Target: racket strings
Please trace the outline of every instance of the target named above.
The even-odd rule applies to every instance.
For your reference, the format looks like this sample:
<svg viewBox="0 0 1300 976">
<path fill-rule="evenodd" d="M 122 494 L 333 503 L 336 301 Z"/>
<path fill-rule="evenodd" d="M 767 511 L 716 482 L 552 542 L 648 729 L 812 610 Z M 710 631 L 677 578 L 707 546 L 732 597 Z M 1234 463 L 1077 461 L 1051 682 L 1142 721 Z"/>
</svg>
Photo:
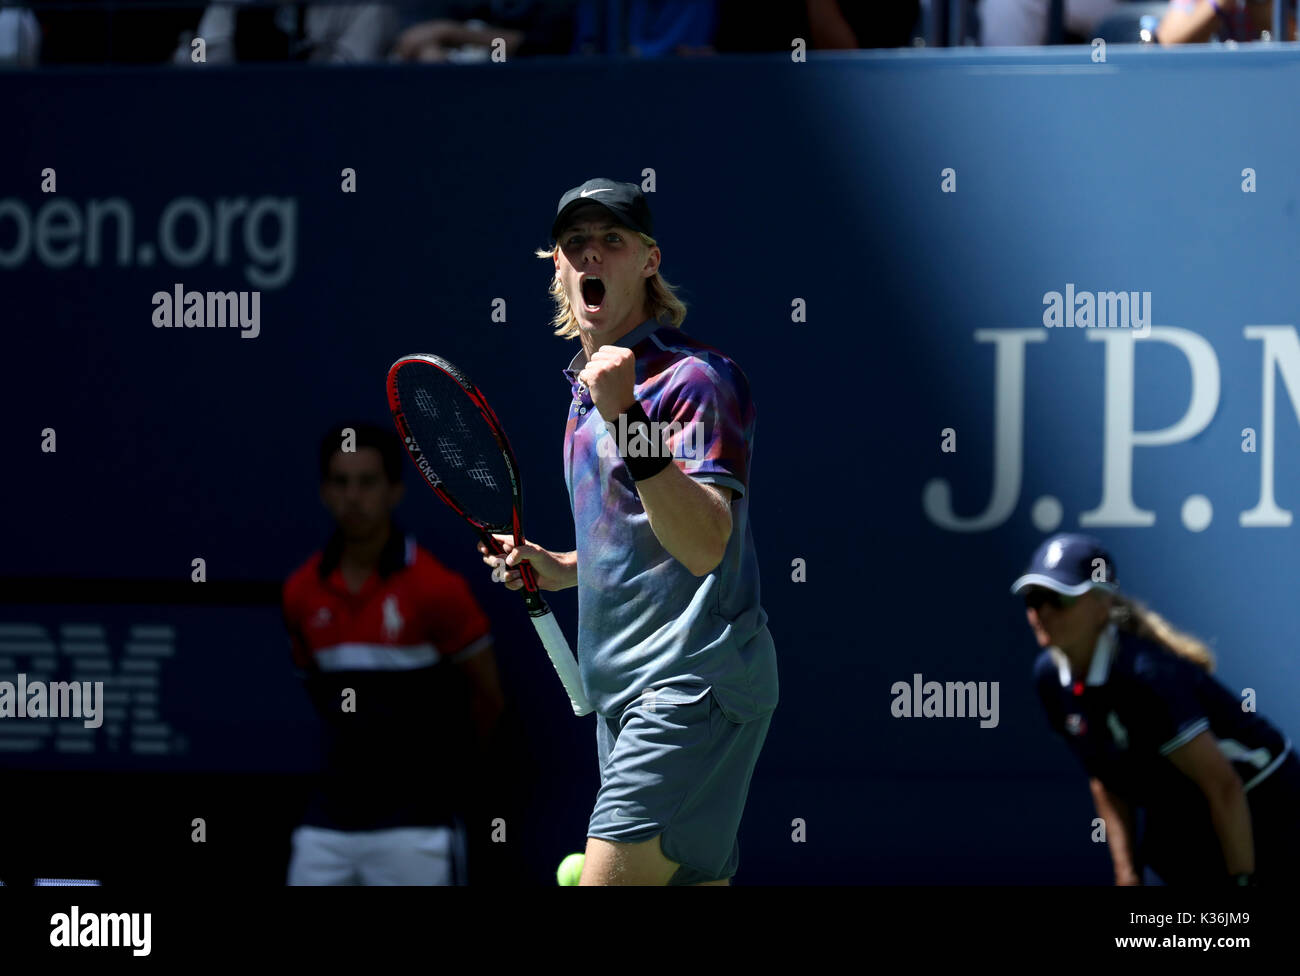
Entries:
<svg viewBox="0 0 1300 976">
<path fill-rule="evenodd" d="M 415 392 L 414 401 L 420 414 L 436 422 L 439 418 L 436 402 L 430 396 L 427 390 L 418 387 Z"/>
<path fill-rule="evenodd" d="M 513 508 L 513 488 L 509 470 L 492 428 L 458 384 L 435 366 L 411 362 L 400 369 L 397 376 L 397 393 L 415 449 L 421 453 L 442 487 L 472 519 L 501 529 L 512 524 Z"/>
<path fill-rule="evenodd" d="M 438 451 L 445 465 L 455 469 L 465 468 L 465 460 L 460 447 L 461 442 L 446 436 L 437 436 L 436 441 Z"/>
</svg>

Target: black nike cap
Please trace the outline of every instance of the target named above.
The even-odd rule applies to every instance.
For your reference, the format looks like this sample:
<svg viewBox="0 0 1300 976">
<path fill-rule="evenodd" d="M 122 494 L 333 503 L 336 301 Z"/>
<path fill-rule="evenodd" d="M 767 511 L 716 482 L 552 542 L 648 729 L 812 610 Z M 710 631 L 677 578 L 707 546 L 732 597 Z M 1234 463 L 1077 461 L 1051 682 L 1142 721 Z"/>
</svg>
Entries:
<svg viewBox="0 0 1300 976">
<path fill-rule="evenodd" d="M 575 210 L 586 204 L 597 204 L 608 210 L 620 224 L 653 237 L 653 221 L 645 195 L 637 184 L 618 182 L 603 178 L 594 178 L 566 192 L 560 200 L 551 231 L 552 238 L 557 239 Z"/>
</svg>

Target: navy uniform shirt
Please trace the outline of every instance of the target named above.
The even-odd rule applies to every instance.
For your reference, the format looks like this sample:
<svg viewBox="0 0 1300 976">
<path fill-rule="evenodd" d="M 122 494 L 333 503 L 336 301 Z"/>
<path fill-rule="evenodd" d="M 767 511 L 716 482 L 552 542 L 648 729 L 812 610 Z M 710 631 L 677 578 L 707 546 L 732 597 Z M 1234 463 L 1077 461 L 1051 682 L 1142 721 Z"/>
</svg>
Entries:
<svg viewBox="0 0 1300 976">
<path fill-rule="evenodd" d="M 1064 655 L 1053 647 L 1043 651 L 1035 663 L 1035 685 L 1051 726 L 1061 736 L 1086 771 L 1123 799 L 1152 811 L 1178 812 L 1200 797 L 1199 788 L 1166 757 L 1204 731 L 1212 732 L 1248 792 L 1277 770 L 1290 753 L 1290 741 L 1263 717 L 1242 710 L 1240 699 L 1194 663 L 1150 641 L 1122 631 L 1112 624 L 1100 637 L 1088 673 L 1083 681 L 1072 679 Z"/>
</svg>

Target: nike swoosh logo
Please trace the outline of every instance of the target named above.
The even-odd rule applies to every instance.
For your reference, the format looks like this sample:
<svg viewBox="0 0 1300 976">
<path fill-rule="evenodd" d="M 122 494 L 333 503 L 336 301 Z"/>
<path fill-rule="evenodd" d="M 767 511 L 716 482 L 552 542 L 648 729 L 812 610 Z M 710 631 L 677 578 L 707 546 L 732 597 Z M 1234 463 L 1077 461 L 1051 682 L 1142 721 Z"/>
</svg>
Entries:
<svg viewBox="0 0 1300 976">
<path fill-rule="evenodd" d="M 610 188 L 602 188 L 588 191 L 584 191 L 580 192 L 580 196 L 584 198 L 593 194 L 603 192 L 611 192 Z"/>
<path fill-rule="evenodd" d="M 624 819 L 637 819 L 634 817 L 624 813 L 619 809 L 615 809 L 612 813 L 615 818 Z"/>
</svg>

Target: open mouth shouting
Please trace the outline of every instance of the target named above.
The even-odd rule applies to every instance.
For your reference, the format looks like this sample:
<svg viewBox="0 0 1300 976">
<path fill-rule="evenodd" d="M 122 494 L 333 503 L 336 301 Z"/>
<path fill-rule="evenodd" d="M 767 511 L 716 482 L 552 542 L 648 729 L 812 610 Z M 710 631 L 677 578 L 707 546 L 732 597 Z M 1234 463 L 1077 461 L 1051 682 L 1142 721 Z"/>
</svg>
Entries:
<svg viewBox="0 0 1300 976">
<path fill-rule="evenodd" d="M 585 309 L 589 312 L 597 312 L 602 308 L 605 298 L 606 290 L 604 282 L 598 276 L 584 276 L 580 283 L 582 299 Z"/>
</svg>

